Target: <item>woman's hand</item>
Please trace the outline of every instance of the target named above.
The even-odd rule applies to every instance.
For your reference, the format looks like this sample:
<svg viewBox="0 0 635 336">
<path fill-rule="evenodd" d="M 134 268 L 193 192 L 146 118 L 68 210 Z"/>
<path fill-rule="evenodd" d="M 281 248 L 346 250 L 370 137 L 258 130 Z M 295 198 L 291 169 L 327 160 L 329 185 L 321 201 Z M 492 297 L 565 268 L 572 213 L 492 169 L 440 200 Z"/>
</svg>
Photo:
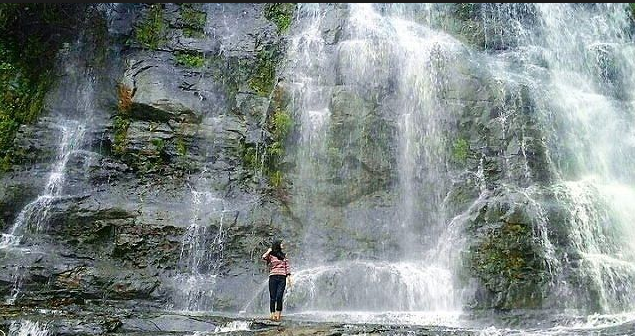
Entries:
<svg viewBox="0 0 635 336">
<path fill-rule="evenodd" d="M 266 259 L 272 250 L 270 247 L 262 256 L 261 258 L 265 260 L 266 260 Z"/>
<path fill-rule="evenodd" d="M 288 288 L 289 286 L 289 289 L 292 287 L 293 283 L 290 275 L 286 277 L 286 284 Z"/>
</svg>

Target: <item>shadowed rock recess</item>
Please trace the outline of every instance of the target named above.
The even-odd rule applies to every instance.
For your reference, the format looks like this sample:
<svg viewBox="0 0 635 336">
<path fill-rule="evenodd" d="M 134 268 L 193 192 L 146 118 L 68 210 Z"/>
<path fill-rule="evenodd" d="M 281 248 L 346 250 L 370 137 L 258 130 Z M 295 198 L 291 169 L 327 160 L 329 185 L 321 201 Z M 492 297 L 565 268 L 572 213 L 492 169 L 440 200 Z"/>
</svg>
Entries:
<svg viewBox="0 0 635 336">
<path fill-rule="evenodd" d="M 538 336 L 558 330 L 563 335 L 589 335 L 597 327 L 615 335 L 631 331 L 635 315 L 635 141 L 633 14 L 630 4 L 485 4 L 104 3 L 96 4 L 0 4 L 0 172 L 0 331 L 12 335 L 180 335 L 226 333 L 241 335 L 514 335 L 529 330 Z M 262 320 L 268 313 L 267 269 L 259 257 L 278 236 L 284 238 L 295 281 L 284 297 L 288 318 L 280 323 Z"/>
</svg>

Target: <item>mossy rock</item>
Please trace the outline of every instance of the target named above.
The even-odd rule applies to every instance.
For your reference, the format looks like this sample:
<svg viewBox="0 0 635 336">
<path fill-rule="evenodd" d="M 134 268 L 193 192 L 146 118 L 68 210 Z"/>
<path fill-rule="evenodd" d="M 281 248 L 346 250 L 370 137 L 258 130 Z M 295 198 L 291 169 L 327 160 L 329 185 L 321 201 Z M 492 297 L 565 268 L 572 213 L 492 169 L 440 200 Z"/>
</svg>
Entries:
<svg viewBox="0 0 635 336">
<path fill-rule="evenodd" d="M 265 6 L 264 11 L 264 16 L 275 24 L 277 28 L 279 33 L 285 33 L 291 25 L 293 19 L 293 15 L 296 8 L 296 3 L 270 3 Z"/>
</svg>

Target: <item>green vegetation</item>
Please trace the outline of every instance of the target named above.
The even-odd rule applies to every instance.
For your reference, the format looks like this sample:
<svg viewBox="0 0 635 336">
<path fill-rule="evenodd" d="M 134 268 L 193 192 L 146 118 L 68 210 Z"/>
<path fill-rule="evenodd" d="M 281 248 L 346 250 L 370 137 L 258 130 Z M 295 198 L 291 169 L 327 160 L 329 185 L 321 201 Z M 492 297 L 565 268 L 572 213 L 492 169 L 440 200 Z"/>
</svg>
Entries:
<svg viewBox="0 0 635 336">
<path fill-rule="evenodd" d="M 120 155 L 124 154 L 126 151 L 128 139 L 127 141 L 127 131 L 130 124 L 130 120 L 120 115 L 114 117 L 113 127 L 114 133 L 114 141 L 113 148 L 115 152 Z"/>
<path fill-rule="evenodd" d="M 478 266 L 480 271 L 497 276 L 501 275 L 511 279 L 519 279 L 523 277 L 523 270 L 526 266 L 525 253 L 530 250 L 523 241 L 528 240 L 531 234 L 529 227 L 519 224 L 505 223 L 500 230 L 493 233 L 492 237 L 488 238 L 479 248 L 477 253 L 481 254 L 482 258 Z"/>
<path fill-rule="evenodd" d="M 458 139 L 453 143 L 452 154 L 453 158 L 457 161 L 463 163 L 466 161 L 469 153 L 469 144 L 467 140 L 460 138 L 462 139 Z"/>
<path fill-rule="evenodd" d="M 548 281 L 548 276 L 545 272 L 542 258 L 535 254 L 535 250 L 532 246 L 532 234 L 531 225 L 527 224 L 503 222 L 489 229 L 479 244 L 471 247 L 468 254 L 472 270 L 478 278 L 482 280 L 486 288 L 493 293 L 505 293 L 506 299 L 496 302 L 501 308 L 530 307 L 539 307 L 541 302 L 541 295 L 532 295 L 532 293 L 541 293 L 541 286 Z"/>
<path fill-rule="evenodd" d="M 275 84 L 275 77 L 276 71 L 275 67 L 280 56 L 278 50 L 272 47 L 262 49 L 258 54 L 255 66 L 255 73 L 248 81 L 249 87 L 261 96 L 268 97 L 271 93 Z"/>
<path fill-rule="evenodd" d="M 6 171 L 16 162 L 18 154 L 14 147 L 14 138 L 21 125 L 34 122 L 38 119 L 43 106 L 45 95 L 54 81 L 55 55 L 62 42 L 68 40 L 75 31 L 71 28 L 83 14 L 82 5 L 37 3 L 33 4 L 7 4 L 0 4 L 0 89 L 1 93 L 0 98 L 0 171 Z"/>
<path fill-rule="evenodd" d="M 180 65 L 192 68 L 200 68 L 204 66 L 206 62 L 204 57 L 202 53 L 184 52 L 176 52 L 175 55 L 176 63 Z"/>
<path fill-rule="evenodd" d="M 281 163 L 285 153 L 285 141 L 293 126 L 293 122 L 290 115 L 286 109 L 288 104 L 283 96 L 284 93 L 280 87 L 275 90 L 272 103 L 273 107 L 273 115 L 270 117 L 267 125 L 273 137 L 273 142 L 265 149 L 266 165 L 267 169 L 266 172 L 269 177 L 270 184 L 277 189 L 284 188 L 285 182 L 283 174 L 281 171 Z"/>
<path fill-rule="evenodd" d="M 283 91 L 279 86 L 275 91 L 272 99 L 270 112 L 266 127 L 273 136 L 263 147 L 256 148 L 254 144 L 241 143 L 241 151 L 244 167 L 250 170 L 261 171 L 264 175 L 268 177 L 270 185 L 280 192 L 285 186 L 285 182 L 282 164 L 282 160 L 285 155 L 285 144 L 287 136 L 289 135 L 293 126 L 293 122 L 290 115 L 286 109 L 288 104 L 287 100 L 283 95 Z"/>
<path fill-rule="evenodd" d="M 277 106 L 272 119 L 272 128 L 273 134 L 275 139 L 282 140 L 280 139 L 285 139 L 291 129 L 292 123 L 291 117 L 289 115 L 285 110 L 282 110 L 280 106 Z"/>
<path fill-rule="evenodd" d="M 269 176 L 270 185 L 277 189 L 284 187 L 284 183 L 285 183 L 283 175 L 281 171 L 277 170 L 272 172 Z"/>
<path fill-rule="evenodd" d="M 447 30 L 460 40 L 465 43 L 481 49 L 485 47 L 485 28 L 480 17 L 481 15 L 481 4 L 477 3 L 450 3 L 450 16 L 443 18 L 444 23 L 447 27 Z"/>
<path fill-rule="evenodd" d="M 256 147 L 252 144 L 245 143 L 244 140 L 242 140 L 240 146 L 241 153 L 243 165 L 246 169 L 255 171 L 259 169 L 258 155 Z"/>
<path fill-rule="evenodd" d="M 204 36 L 204 29 L 206 21 L 206 13 L 195 9 L 193 3 L 180 3 L 181 25 L 183 32 L 184 36 L 189 37 L 196 38 L 200 38 Z"/>
<path fill-rule="evenodd" d="M 163 139 L 157 138 L 156 139 L 152 139 L 151 142 L 155 147 L 156 151 L 160 153 L 164 150 L 165 146 L 165 143 Z"/>
<path fill-rule="evenodd" d="M 125 85 L 120 83 L 117 87 L 118 97 L 118 112 L 114 119 L 113 124 L 114 138 L 113 149 L 116 154 L 123 155 L 126 151 L 128 141 L 127 138 L 127 133 L 129 125 L 130 125 L 129 112 L 132 106 L 132 90 Z"/>
<path fill-rule="evenodd" d="M 167 41 L 166 37 L 167 31 L 167 25 L 164 19 L 162 4 L 151 4 L 144 20 L 135 27 L 134 35 L 137 42 L 139 42 L 144 48 L 151 49 L 156 49 L 164 45 Z"/>
<path fill-rule="evenodd" d="M 178 137 L 176 140 L 176 145 L 175 143 L 177 154 L 181 156 L 185 156 L 187 153 L 187 146 L 183 138 L 182 137 Z"/>
<path fill-rule="evenodd" d="M 273 22 L 277 27 L 279 33 L 283 33 L 287 31 L 290 26 L 292 22 L 294 12 L 296 7 L 296 3 L 270 3 L 265 6 L 264 11 L 264 17 Z"/>
<path fill-rule="evenodd" d="M 493 201 L 478 210 L 478 215 L 471 220 L 469 225 L 474 238 L 464 256 L 471 274 L 479 279 L 491 294 L 492 303 L 498 308 L 506 309 L 523 307 L 528 308 L 540 307 L 544 285 L 551 281 L 543 253 L 535 239 L 533 229 L 533 215 L 527 207 L 519 203 L 517 198 Z M 467 277 L 461 281 L 470 281 Z"/>
</svg>

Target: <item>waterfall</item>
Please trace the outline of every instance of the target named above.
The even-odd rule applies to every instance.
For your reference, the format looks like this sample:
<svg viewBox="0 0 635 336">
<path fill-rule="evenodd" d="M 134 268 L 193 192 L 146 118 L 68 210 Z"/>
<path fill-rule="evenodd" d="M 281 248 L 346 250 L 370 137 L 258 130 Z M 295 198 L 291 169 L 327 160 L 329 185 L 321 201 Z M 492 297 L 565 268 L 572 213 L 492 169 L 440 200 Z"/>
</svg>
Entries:
<svg viewBox="0 0 635 336">
<path fill-rule="evenodd" d="M 54 162 L 45 187 L 43 193 L 34 200 L 28 204 L 19 212 L 13 225 L 8 232 L 2 235 L 2 240 L 0 243 L 0 248 L 14 247 L 19 245 L 23 236 L 27 232 L 38 233 L 45 229 L 48 212 L 53 201 L 62 194 L 62 189 L 65 177 L 65 173 L 66 165 L 73 152 L 81 145 L 85 131 L 84 126 L 75 121 L 69 120 L 57 125 L 62 135 L 58 151 L 56 162 Z"/>
<path fill-rule="evenodd" d="M 190 311 L 198 311 L 212 309 L 216 283 L 219 269 L 222 258 L 224 235 L 223 221 L 226 210 L 224 200 L 211 192 L 200 192 L 192 189 L 192 214 L 190 223 L 183 238 L 178 266 L 180 271 L 173 279 L 174 292 L 172 300 L 174 308 Z M 218 229 L 208 224 L 210 212 L 213 216 L 219 214 Z"/>
<path fill-rule="evenodd" d="M 42 118 L 39 125 L 58 137 L 59 143 L 56 154 L 50 165 L 44 188 L 36 198 L 21 209 L 18 213 L 13 224 L 6 233 L 1 234 L 0 249 L 7 249 L 20 254 L 41 253 L 37 246 L 42 235 L 46 234 L 49 217 L 49 212 L 56 201 L 66 196 L 65 189 L 69 162 L 75 155 L 93 155 L 90 151 L 81 149 L 85 146 L 85 136 L 89 131 L 95 110 L 95 86 L 96 76 L 93 69 L 89 66 L 80 66 L 85 55 L 82 53 L 83 41 L 81 36 L 74 46 L 60 50 L 58 57 L 63 61 L 61 74 L 65 80 L 61 83 L 56 83 L 49 97 L 63 97 L 59 100 L 49 99 L 44 113 L 49 114 Z M 28 261 L 23 260 L 16 264 L 14 275 L 14 286 L 7 301 L 11 305 L 17 298 L 30 266 Z"/>
<path fill-rule="evenodd" d="M 632 19 L 627 4 L 500 4 L 483 6 L 482 12 L 490 41 L 498 41 L 506 50 L 491 55 L 492 72 L 502 80 L 520 82 L 531 90 L 529 95 L 535 102 L 535 117 L 544 134 L 543 142 L 548 154 L 549 170 L 554 177 L 546 191 L 562 209 L 542 220 L 536 237 L 548 252 L 553 291 L 560 299 L 556 304 L 564 307 L 604 313 L 615 313 L 635 309 L 632 284 L 635 279 L 634 217 L 630 209 L 635 197 L 633 149 L 633 111 L 631 91 L 635 84 L 635 64 L 631 33 Z M 546 207 L 539 205 L 543 213 Z"/>
<path fill-rule="evenodd" d="M 268 312 L 267 272 L 259 257 L 272 239 L 284 239 L 293 279 L 283 300 L 294 330 L 317 334 L 331 327 L 331 333 L 423 333 L 491 335 L 565 335 L 601 333 L 624 334 L 635 322 L 635 55 L 633 10 L 626 4 L 459 3 L 451 4 L 297 4 L 292 22 L 286 8 L 261 4 L 204 4 L 186 12 L 172 4 L 161 5 L 161 17 L 145 17 L 146 5 L 99 4 L 125 60 L 96 73 L 86 55 L 83 39 L 60 50 L 62 79 L 48 96 L 39 123 L 19 129 L 15 141 L 32 141 L 39 161 L 17 164 L 4 178 L 17 178 L 7 187 L 3 218 L 10 218 L 0 240 L 6 275 L 0 278 L 13 319 L 5 323 L 10 335 L 47 335 L 58 329 L 65 332 L 99 331 L 184 333 L 195 327 L 197 334 L 282 330 L 278 324 L 258 322 Z M 97 117 L 96 104 L 114 103 L 114 92 L 106 89 L 122 67 L 125 79 L 134 82 L 134 104 L 126 118 L 131 124 L 127 154 L 104 152 L 102 168 L 93 160 L 91 134 L 110 129 L 115 103 Z M 134 162 L 148 152 L 147 140 L 157 148 L 169 143 L 148 175 Z M 160 28 L 163 46 L 137 48 L 152 22 Z M 202 25 L 201 7 L 206 12 L 204 37 L 187 36 Z M 161 131 L 160 146 L 145 136 L 146 128 Z M 180 56 L 200 62 L 200 67 L 183 66 Z M 275 116 L 284 116 L 285 133 L 278 129 Z M 253 86 L 262 74 L 264 85 L 272 91 Z M 151 304 L 167 302 L 168 312 Z M 233 316 L 239 304 L 239 314 L 254 313 L 258 316 Z M 188 27 L 188 18 L 197 22 L 196 29 Z M 54 141 L 54 146 L 41 146 L 40 141 Z M 17 202 L 22 209 L 5 210 Z"/>
<path fill-rule="evenodd" d="M 529 215 L 529 244 L 536 247 L 535 255 L 548 275 L 542 291 L 544 305 L 604 312 L 618 312 L 635 308 L 630 282 L 635 279 L 632 216 L 627 207 L 633 200 L 633 119 L 630 89 L 635 85 L 633 49 L 630 39 L 630 15 L 625 4 L 469 4 L 470 19 L 483 35 L 481 40 L 458 39 L 452 16 L 457 14 L 455 6 L 440 4 L 348 4 L 338 32 L 328 16 L 336 5 L 304 4 L 298 6 L 282 74 L 284 89 L 290 92 L 292 113 L 298 124 L 294 138 L 299 145 L 288 153 L 296 165 L 290 173 L 292 202 L 291 209 L 303 224 L 300 242 L 294 242 L 297 282 L 289 292 L 288 306 L 294 311 L 459 311 L 474 294 L 461 277 L 470 272 L 461 260 L 474 215 L 487 202 L 509 202 Z M 469 149 L 479 165 L 466 168 L 453 164 L 470 143 L 459 132 L 461 106 L 480 106 L 480 98 L 495 106 L 489 116 L 490 143 Z M 459 208 L 447 202 L 466 176 L 473 185 L 472 199 Z M 464 78 L 472 76 L 486 82 L 486 93 Z M 469 102 L 464 96 L 469 90 L 476 92 Z M 383 290 L 395 294 L 383 297 Z M 391 196 L 379 192 L 387 188 Z"/>
<path fill-rule="evenodd" d="M 296 16 L 296 33 L 290 37 L 286 61 L 282 71 L 285 88 L 291 93 L 294 119 L 299 121 L 297 132 L 298 147 L 292 153 L 297 167 L 291 174 L 294 211 L 305 223 L 302 242 L 291 242 L 297 249 L 295 283 L 289 292 L 288 306 L 294 311 L 460 311 L 460 291 L 455 285 L 454 264 L 460 241 L 459 233 L 463 221 L 456 220 L 452 230 L 446 230 L 446 224 L 453 218 L 444 211 L 444 200 L 449 190 L 452 173 L 445 163 L 449 160 L 447 146 L 452 139 L 454 117 L 445 113 L 439 94 L 444 90 L 446 67 L 452 66 L 466 50 L 460 42 L 443 32 L 413 21 L 412 16 L 430 15 L 432 5 L 379 7 L 371 4 L 350 4 L 341 40 L 334 44 L 325 33 L 330 22 L 324 18 L 330 4 L 300 4 Z M 391 188 L 397 196 L 390 207 L 377 206 L 368 212 L 357 211 L 355 204 L 384 187 Z M 334 248 L 351 251 L 354 255 L 336 257 L 329 254 Z M 337 240 L 337 235 L 352 237 L 351 241 Z M 449 253 L 438 259 L 439 248 Z M 447 239 L 440 245 L 439 236 Z M 325 258 L 338 260 L 324 263 Z"/>
</svg>

